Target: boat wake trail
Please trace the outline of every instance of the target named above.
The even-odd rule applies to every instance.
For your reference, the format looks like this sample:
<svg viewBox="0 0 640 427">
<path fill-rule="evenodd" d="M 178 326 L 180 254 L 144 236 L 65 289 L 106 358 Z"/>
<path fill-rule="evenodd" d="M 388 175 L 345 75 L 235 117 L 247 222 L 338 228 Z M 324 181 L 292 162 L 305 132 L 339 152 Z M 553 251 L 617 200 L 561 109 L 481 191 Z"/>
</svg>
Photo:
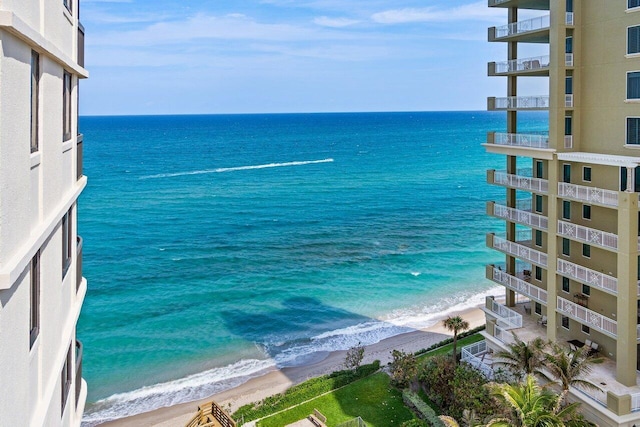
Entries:
<svg viewBox="0 0 640 427">
<path fill-rule="evenodd" d="M 296 161 L 280 163 L 272 163 L 256 165 L 210 169 L 185 172 L 167 173 L 139 177 L 142 179 L 153 179 L 175 177 L 193 175 L 197 175 L 230 172 L 246 170 L 260 169 L 284 167 L 309 165 L 312 164 L 329 163 L 333 162 L 334 158 L 326 158 L 326 159 L 303 161 Z"/>
</svg>

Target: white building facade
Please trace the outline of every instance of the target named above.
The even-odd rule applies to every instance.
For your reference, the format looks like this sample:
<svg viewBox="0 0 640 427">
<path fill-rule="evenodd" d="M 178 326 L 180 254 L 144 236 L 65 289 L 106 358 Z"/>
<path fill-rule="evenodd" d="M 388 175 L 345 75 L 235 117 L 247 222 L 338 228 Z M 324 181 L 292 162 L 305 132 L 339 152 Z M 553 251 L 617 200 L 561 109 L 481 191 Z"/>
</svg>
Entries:
<svg viewBox="0 0 640 427">
<path fill-rule="evenodd" d="M 79 0 L 0 0 L 0 426 L 80 426 L 87 394 L 87 384 L 82 378 L 82 345 L 76 338 L 76 325 L 88 285 L 82 275 L 82 241 L 77 234 L 77 200 L 87 182 L 82 172 L 82 135 L 78 135 L 78 81 L 89 76 L 84 67 L 84 30 L 79 21 Z"/>
</svg>

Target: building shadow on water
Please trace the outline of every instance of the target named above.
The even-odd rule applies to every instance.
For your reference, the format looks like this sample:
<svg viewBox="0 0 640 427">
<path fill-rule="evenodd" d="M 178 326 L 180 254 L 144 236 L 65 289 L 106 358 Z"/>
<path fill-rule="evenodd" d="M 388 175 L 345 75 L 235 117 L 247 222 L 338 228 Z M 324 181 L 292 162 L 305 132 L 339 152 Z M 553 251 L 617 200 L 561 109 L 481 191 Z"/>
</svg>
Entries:
<svg viewBox="0 0 640 427">
<path fill-rule="evenodd" d="M 227 311 L 223 316 L 226 328 L 232 334 L 255 343 L 264 349 L 265 355 L 272 359 L 282 374 L 293 384 L 308 378 L 330 373 L 342 369 L 347 349 L 361 343 L 366 345 L 364 364 L 379 360 L 384 367 L 391 359 L 391 350 L 396 349 L 412 352 L 428 347 L 449 337 L 445 334 L 426 332 L 406 327 L 402 327 L 328 305 L 315 298 L 307 297 L 297 297 L 284 300 L 280 306 L 262 311 Z M 368 407 L 380 403 L 354 394 L 335 392 L 332 400 L 339 405 L 343 414 L 347 414 L 354 418 L 361 416 L 366 419 L 368 415 L 381 409 Z M 401 397 L 396 403 L 402 405 Z M 317 409 L 322 412 L 321 404 Z"/>
</svg>

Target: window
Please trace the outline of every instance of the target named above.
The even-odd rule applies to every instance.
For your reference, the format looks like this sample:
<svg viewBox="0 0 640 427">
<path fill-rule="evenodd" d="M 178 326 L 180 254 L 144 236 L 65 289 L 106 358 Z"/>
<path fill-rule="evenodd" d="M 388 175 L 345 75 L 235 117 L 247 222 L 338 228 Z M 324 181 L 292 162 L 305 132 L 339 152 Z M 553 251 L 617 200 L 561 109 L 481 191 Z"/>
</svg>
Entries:
<svg viewBox="0 0 640 427">
<path fill-rule="evenodd" d="M 565 119 L 565 136 L 570 135 L 572 135 L 572 117 L 570 116 L 566 116 Z"/>
<path fill-rule="evenodd" d="M 640 0 L 628 0 L 628 9 L 637 8 L 635 7 L 640 7 Z"/>
<path fill-rule="evenodd" d="M 66 9 L 71 13 L 72 13 L 72 0 L 63 0 L 63 3 Z"/>
<path fill-rule="evenodd" d="M 40 251 L 38 251 L 31 260 L 30 271 L 30 349 L 32 347 L 39 334 L 40 316 Z"/>
<path fill-rule="evenodd" d="M 632 99 L 640 99 L 640 72 L 637 71 L 633 72 L 627 72 L 627 99 L 631 100 Z"/>
<path fill-rule="evenodd" d="M 38 112 L 39 108 L 39 91 L 40 69 L 40 63 L 39 54 L 32 50 L 31 57 L 31 111 L 30 113 L 31 127 L 30 131 L 31 135 L 31 153 L 37 152 L 39 150 L 38 127 L 39 116 Z"/>
<path fill-rule="evenodd" d="M 573 50 L 572 37 L 566 37 L 565 42 L 565 52 L 568 53 L 573 53 Z"/>
<path fill-rule="evenodd" d="M 631 118 L 627 118 L 627 137 L 626 144 L 633 145 L 640 145 L 640 117 L 633 117 Z"/>
<path fill-rule="evenodd" d="M 541 161 L 537 161 L 535 162 L 536 166 L 536 178 L 543 178 L 543 162 Z"/>
<path fill-rule="evenodd" d="M 72 211 L 70 210 L 62 217 L 62 276 L 64 277 L 68 270 L 71 263 L 72 249 L 72 230 L 71 215 Z"/>
<path fill-rule="evenodd" d="M 572 76 L 567 76 L 565 79 L 565 94 L 573 94 L 572 81 Z"/>
<path fill-rule="evenodd" d="M 542 231 L 540 230 L 535 230 L 535 245 L 539 247 L 543 246 L 542 245 Z"/>
<path fill-rule="evenodd" d="M 541 315 L 542 311 L 542 307 L 540 303 L 536 302 L 535 304 L 534 311 L 536 314 Z"/>
<path fill-rule="evenodd" d="M 563 219 L 567 219 L 570 220 L 571 218 L 571 202 L 569 201 L 563 201 L 563 213 L 562 215 Z"/>
<path fill-rule="evenodd" d="M 583 181 L 587 182 L 591 182 L 592 178 L 592 171 L 591 167 L 589 167 L 585 166 L 584 168 L 583 166 Z"/>
<path fill-rule="evenodd" d="M 566 329 L 569 329 L 569 318 L 565 316 L 562 316 L 561 323 L 562 327 Z"/>
<path fill-rule="evenodd" d="M 65 71 L 63 75 L 63 141 L 71 140 L 71 105 L 72 81 L 71 74 Z"/>
<path fill-rule="evenodd" d="M 589 258 L 591 257 L 591 249 L 590 245 L 586 244 L 583 244 L 582 247 L 582 253 L 584 257 Z"/>
<path fill-rule="evenodd" d="M 535 269 L 535 279 L 539 281 L 543 280 L 542 279 L 542 268 L 538 266 L 536 266 Z"/>
<path fill-rule="evenodd" d="M 583 284 L 582 287 L 582 294 L 589 296 L 590 294 L 590 287 L 587 285 Z"/>
<path fill-rule="evenodd" d="M 563 182 L 568 183 L 572 182 L 571 181 L 571 165 L 567 164 L 564 164 L 563 167 Z"/>
<path fill-rule="evenodd" d="M 70 346 L 68 350 L 64 365 L 63 366 L 61 374 L 61 414 L 64 414 L 64 410 L 66 405 L 68 396 L 72 381 L 72 347 Z"/>
<path fill-rule="evenodd" d="M 562 277 L 562 288 L 563 292 L 569 293 L 570 291 L 570 281 L 568 278 L 564 277 Z"/>
<path fill-rule="evenodd" d="M 581 325 L 582 332 L 586 334 L 590 334 L 590 329 L 589 327 L 585 325 Z"/>
<path fill-rule="evenodd" d="M 627 42 L 627 54 L 633 54 L 640 53 L 640 26 L 634 26 L 628 27 Z"/>
<path fill-rule="evenodd" d="M 566 12 L 573 12 L 573 0 L 566 0 Z"/>
<path fill-rule="evenodd" d="M 541 195 L 535 195 L 535 211 L 539 213 L 542 213 L 543 209 L 543 200 Z"/>
<path fill-rule="evenodd" d="M 583 219 L 591 220 L 591 206 L 589 205 L 583 205 L 583 209 L 582 207 L 583 213 Z"/>
<path fill-rule="evenodd" d="M 566 238 L 563 238 L 562 241 L 562 254 L 566 256 L 570 256 L 570 240 Z"/>
</svg>

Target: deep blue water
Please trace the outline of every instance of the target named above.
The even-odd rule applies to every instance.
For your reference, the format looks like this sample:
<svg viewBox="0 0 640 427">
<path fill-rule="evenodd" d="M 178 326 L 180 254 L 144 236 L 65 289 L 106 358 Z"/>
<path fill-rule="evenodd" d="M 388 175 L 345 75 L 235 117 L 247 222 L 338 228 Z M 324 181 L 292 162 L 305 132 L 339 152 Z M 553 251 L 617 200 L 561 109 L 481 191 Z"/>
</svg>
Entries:
<svg viewBox="0 0 640 427">
<path fill-rule="evenodd" d="M 499 229 L 500 223 L 485 216 L 485 201 L 502 199 L 503 192 L 486 184 L 486 169 L 503 169 L 504 158 L 484 153 L 486 130 L 504 130 L 504 114 L 481 112 L 428 112 L 416 113 L 308 114 L 119 117 L 81 117 L 80 127 L 85 136 L 84 164 L 89 183 L 80 200 L 79 232 L 84 238 L 84 273 L 90 285 L 77 331 L 85 346 L 84 375 L 90 385 L 86 420 L 105 420 L 205 396 L 273 368 L 303 363 L 328 351 L 347 348 L 360 341 L 366 344 L 415 328 L 432 324 L 440 313 L 477 304 L 493 286 L 484 277 L 484 265 L 500 258 L 485 248 L 485 232 Z M 544 114 L 522 115 L 521 130 L 544 130 L 547 126 Z"/>
</svg>

